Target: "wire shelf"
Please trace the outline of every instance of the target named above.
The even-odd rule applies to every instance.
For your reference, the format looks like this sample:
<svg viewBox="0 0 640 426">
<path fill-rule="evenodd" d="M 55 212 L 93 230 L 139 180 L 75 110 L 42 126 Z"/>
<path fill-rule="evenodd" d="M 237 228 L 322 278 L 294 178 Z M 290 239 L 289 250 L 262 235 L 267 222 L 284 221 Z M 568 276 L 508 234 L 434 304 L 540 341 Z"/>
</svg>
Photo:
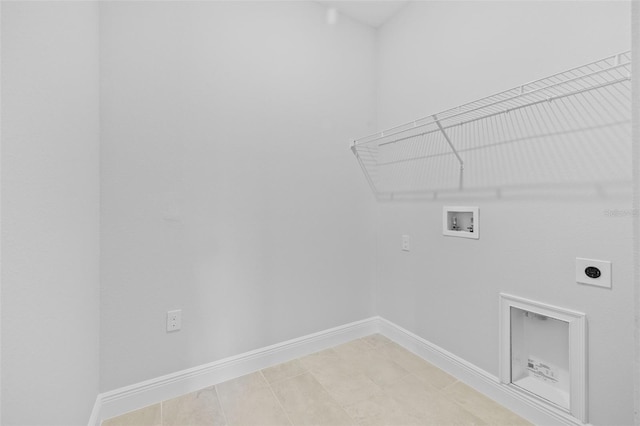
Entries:
<svg viewBox="0 0 640 426">
<path fill-rule="evenodd" d="M 399 126 L 355 140 L 351 147 L 374 193 L 380 200 L 400 195 L 418 195 L 524 186 L 591 183 L 625 182 L 631 180 L 631 52 L 624 52 L 523 85 Z"/>
</svg>

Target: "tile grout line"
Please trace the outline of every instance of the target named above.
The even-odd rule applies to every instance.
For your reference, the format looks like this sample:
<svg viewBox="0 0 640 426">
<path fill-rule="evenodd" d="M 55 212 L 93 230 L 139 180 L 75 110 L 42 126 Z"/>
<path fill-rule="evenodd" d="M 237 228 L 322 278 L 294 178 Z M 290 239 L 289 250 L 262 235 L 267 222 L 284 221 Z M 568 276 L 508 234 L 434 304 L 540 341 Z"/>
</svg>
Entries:
<svg viewBox="0 0 640 426">
<path fill-rule="evenodd" d="M 362 423 L 356 419 L 351 416 L 346 410 L 345 406 L 335 399 L 331 394 L 313 374 L 313 373 L 310 369 L 309 372 L 320 385 L 333 401 L 337 403 L 337 404 L 350 419 L 355 422 L 356 425 L 361 425 Z M 375 346 L 362 338 L 353 340 L 359 340 L 370 347 L 364 352 L 369 352 L 379 348 Z M 363 373 L 365 377 L 369 379 L 373 383 L 380 388 L 381 392 L 386 395 L 386 393 L 383 387 L 377 383 L 370 377 L 365 373 Z M 341 356 L 339 352 L 336 352 L 339 358 L 344 360 L 345 358 Z M 392 342 L 378 346 L 381 347 L 384 346 Z"/>
<path fill-rule="evenodd" d="M 377 347 L 367 341 L 363 338 L 359 338 L 358 340 L 360 340 L 364 342 L 364 343 L 368 345 L 373 349 L 374 349 Z M 364 336 L 367 337 L 369 336 Z"/>
<path fill-rule="evenodd" d="M 271 381 L 265 378 L 267 377 L 261 372 L 265 369 L 258 370 L 262 375 L 269 387 L 272 383 L 275 384 L 298 377 L 311 371 L 308 369 L 306 369 L 300 373 L 287 377 L 280 379 Z M 297 360 L 300 360 L 297 358 L 286 362 L 287 363 Z"/>
<path fill-rule="evenodd" d="M 260 373 L 267 384 L 267 385 L 273 396 L 282 410 L 289 422 L 290 426 L 295 426 L 289 415 L 288 411 L 285 409 L 282 403 L 276 394 L 271 384 L 266 378 L 263 373 L 262 370 L 259 370 Z"/>
<path fill-rule="evenodd" d="M 450 388 L 459 383 L 466 385 L 465 383 L 457 380 L 452 383 L 439 390 L 443 397 L 452 402 L 461 409 L 466 412 L 489 424 L 490 424 L 490 419 L 484 416 L 464 405 L 459 399 L 452 395 L 448 395 L 445 390 Z M 490 398 L 486 397 L 485 395 L 481 394 L 483 397 L 487 398 L 490 402 L 495 404 L 502 408 L 506 409 L 505 407 Z"/>
<path fill-rule="evenodd" d="M 342 411 L 355 425 L 363 425 L 357 419 L 353 418 L 345 408 L 352 404 L 343 404 L 331 394 L 314 373 L 314 369 L 301 362 L 303 356 L 286 362 L 296 361 L 301 367 L 303 371 L 290 377 L 273 381 L 273 383 L 266 379 L 263 369 L 257 370 L 269 389 L 291 426 L 296 426 L 293 422 L 289 413 L 275 392 L 275 387 L 286 381 L 296 378 L 308 373 L 318 384 L 320 388 Z M 401 376 L 397 381 L 401 381 L 408 377 L 413 377 L 426 386 L 434 387 L 436 394 L 451 402 L 463 412 L 475 417 L 482 422 L 490 422 L 490 418 L 477 414 L 483 410 L 478 411 L 473 407 L 467 407 L 452 394 L 448 391 L 459 383 L 465 383 L 454 378 L 454 381 L 441 388 L 430 385 L 430 382 L 418 377 L 416 372 L 422 370 L 406 369 L 400 364 L 394 361 L 393 353 L 379 354 L 380 358 L 394 363 L 399 367 L 406 370 L 407 374 Z M 448 374 L 448 373 L 406 348 L 389 339 L 389 341 L 379 345 L 374 345 L 363 338 L 359 338 L 352 341 L 362 340 L 364 344 L 359 354 L 342 355 L 338 352 L 334 352 L 338 359 L 346 359 L 353 355 L 358 356 L 395 344 L 405 351 L 418 357 L 434 368 Z M 217 385 L 212 385 L 224 422 L 229 426 L 229 420 L 223 407 Z M 160 409 L 160 426 L 164 425 L 167 421 L 164 405 L 169 400 L 159 401 Z M 519 418 L 519 416 L 485 395 L 477 392 L 494 404 Z M 365 376 L 380 388 L 383 394 L 394 400 L 397 399 L 386 392 L 384 387 L 374 382 L 366 372 Z M 334 349 L 340 345 L 326 349 Z"/>
<path fill-rule="evenodd" d="M 440 390 L 444 395 L 444 391 L 447 389 L 460 382 L 459 380 L 456 380 L 451 383 L 447 385 L 440 389 Z"/>
<path fill-rule="evenodd" d="M 456 406 L 465 412 L 475 417 L 484 422 L 487 422 L 487 424 L 490 424 L 488 420 L 483 417 L 485 416 L 481 416 L 468 409 L 456 400 L 454 399 L 449 400 Z"/>
<path fill-rule="evenodd" d="M 230 426 L 230 424 L 227 417 L 223 406 L 221 400 L 217 387 L 217 385 L 213 386 L 216 397 L 218 404 L 220 407 L 225 424 L 225 425 Z"/>
<path fill-rule="evenodd" d="M 380 354 L 382 358 L 395 364 L 406 371 L 408 373 L 398 378 L 397 383 L 401 382 L 408 377 L 414 377 L 421 383 L 428 386 L 429 384 L 418 377 L 413 369 L 409 369 L 394 361 L 393 357 L 386 354 Z M 374 347 L 375 350 L 386 346 L 390 346 L 394 344 L 398 345 L 402 349 L 413 355 L 417 356 L 421 359 L 424 360 L 416 354 L 393 341 L 390 341 Z M 459 381 L 454 379 L 454 382 L 449 384 L 443 388 L 434 388 L 437 394 L 447 399 L 449 399 L 444 390 L 450 386 L 451 386 Z M 399 403 L 399 401 L 395 397 L 391 395 L 383 388 L 382 388 L 384 395 Z M 464 411 L 472 415 L 475 415 L 456 402 L 456 401 L 451 400 Z M 407 411 L 408 407 L 402 407 L 403 411 Z M 478 417 L 481 421 L 485 420 Z"/>
<path fill-rule="evenodd" d="M 310 370 L 309 373 L 313 378 L 320 386 L 324 392 L 328 395 L 331 400 L 336 403 L 337 406 L 345 413 L 348 418 L 355 422 L 356 426 L 357 425 L 361 424 L 349 414 L 341 403 L 334 398 L 331 394 L 324 386 L 313 374 Z"/>
<path fill-rule="evenodd" d="M 312 369 L 308 368 L 301 363 L 304 369 L 302 373 L 284 379 L 278 380 L 273 382 L 273 384 L 279 383 L 301 376 L 305 374 L 310 374 L 313 379 L 319 384 L 322 389 L 327 395 L 343 412 L 347 417 L 353 421 L 356 426 L 361 424 L 349 414 L 341 403 L 334 398 L 331 394 L 325 387 L 316 377 L 313 373 Z M 272 382 L 268 381 L 262 372 L 262 370 L 259 370 L 267 382 L 272 392 L 280 404 L 285 413 L 290 421 L 292 425 L 294 425 L 289 416 L 286 410 L 280 401 L 275 394 L 272 387 Z M 368 342 L 360 338 L 354 340 L 360 340 L 369 347 L 368 352 L 376 348 Z M 298 361 L 300 364 L 301 357 L 287 362 Z M 338 359 L 345 359 L 338 353 L 337 353 Z"/>
<path fill-rule="evenodd" d="M 470 411 L 460 403 L 454 398 L 446 393 L 445 390 L 451 387 L 460 381 L 455 379 L 454 381 L 441 388 L 432 387 L 438 395 L 446 400 L 451 402 L 460 409 L 481 421 L 485 423 L 485 419 L 476 415 L 476 414 Z M 418 377 L 415 370 L 411 369 L 407 369 L 408 374 L 399 379 L 399 381 L 403 380 L 408 377 L 412 377 L 416 378 L 419 382 L 426 386 L 430 386 L 429 382 L 427 382 Z M 421 357 L 409 350 L 403 347 L 400 347 L 404 350 L 422 359 Z M 396 398 L 392 396 L 390 397 L 398 402 Z M 385 358 L 392 360 L 390 357 L 383 356 Z M 404 408 L 405 411 L 408 408 Z M 400 367 L 404 368 L 403 366 Z"/>
</svg>

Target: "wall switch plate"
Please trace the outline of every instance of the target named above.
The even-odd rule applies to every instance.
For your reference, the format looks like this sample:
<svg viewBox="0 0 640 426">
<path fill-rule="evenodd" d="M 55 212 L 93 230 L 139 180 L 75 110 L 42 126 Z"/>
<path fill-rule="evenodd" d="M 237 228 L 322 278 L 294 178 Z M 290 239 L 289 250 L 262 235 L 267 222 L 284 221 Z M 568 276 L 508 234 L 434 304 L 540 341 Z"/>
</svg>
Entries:
<svg viewBox="0 0 640 426">
<path fill-rule="evenodd" d="M 407 252 L 411 250 L 411 240 L 410 236 L 407 235 L 403 235 L 402 238 L 402 251 L 407 251 Z"/>
<path fill-rule="evenodd" d="M 167 312 L 167 331 L 169 332 L 173 331 L 177 331 L 181 329 L 181 310 L 173 310 Z"/>
<path fill-rule="evenodd" d="M 608 288 L 612 288 L 612 265 L 610 261 L 606 261 L 582 258 L 576 258 L 576 283 L 584 284 Z"/>
</svg>

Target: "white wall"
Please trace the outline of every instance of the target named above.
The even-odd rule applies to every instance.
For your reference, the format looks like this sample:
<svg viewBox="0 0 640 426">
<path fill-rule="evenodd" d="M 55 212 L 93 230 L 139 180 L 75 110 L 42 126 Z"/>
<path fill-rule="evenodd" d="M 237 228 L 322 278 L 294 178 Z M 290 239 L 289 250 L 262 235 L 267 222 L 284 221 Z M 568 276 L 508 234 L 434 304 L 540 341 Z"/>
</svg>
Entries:
<svg viewBox="0 0 640 426">
<path fill-rule="evenodd" d="M 104 391 L 367 317 L 374 314 L 370 286 L 374 278 L 375 246 L 375 207 L 345 138 L 374 130 L 374 30 L 341 18 L 337 26 L 327 26 L 324 7 L 312 2 L 112 2 L 101 5 L 101 104 L 102 276 L 101 387 Z M 183 310 L 183 328 L 179 333 L 165 333 L 165 312 L 171 309 Z"/>
<path fill-rule="evenodd" d="M 86 424 L 98 390 L 99 310 L 98 262 L 99 214 L 98 156 L 99 152 L 98 81 L 98 9 L 95 3 L 63 2 L 2 2 L 2 343 L 2 425 L 65 425 Z"/>
<path fill-rule="evenodd" d="M 563 198 L 519 196 L 500 200 L 493 198 L 470 198 L 414 203 L 384 203 L 380 205 L 377 313 L 491 373 L 498 376 L 498 292 L 504 292 L 586 312 L 589 325 L 590 422 L 597 425 L 633 424 L 633 310 L 631 217 L 605 217 L 604 209 L 629 209 L 632 201 L 625 191 L 621 196 L 605 198 L 572 194 Z M 382 128 L 421 117 L 625 50 L 630 49 L 630 4 L 623 2 L 417 2 L 409 5 L 380 30 L 378 64 L 378 120 Z M 442 205 L 479 205 L 482 231 L 480 241 L 441 236 Z M 613 291 L 575 284 L 574 257 L 612 260 L 614 267 Z M 401 234 L 412 235 L 414 250 L 408 254 L 400 251 Z"/>
<path fill-rule="evenodd" d="M 634 215 L 634 252 L 635 266 L 634 270 L 635 312 L 634 332 L 635 336 L 635 364 L 633 373 L 635 388 L 634 396 L 635 404 L 635 424 L 640 424 L 640 260 L 640 215 Z M 640 211 L 640 89 L 640 73 L 633 73 L 632 80 L 634 95 L 632 99 L 633 105 L 633 114 L 632 118 L 633 124 L 633 176 L 634 180 L 633 207 L 635 211 Z M 632 41 L 633 69 L 640 69 L 640 25 L 632 24 Z M 640 22 L 640 3 L 632 2 L 632 22 L 636 23 Z"/>
<path fill-rule="evenodd" d="M 101 386 L 104 391 L 379 313 L 497 376 L 497 293 L 503 291 L 587 312 L 590 332 L 591 421 L 595 424 L 630 424 L 632 420 L 632 270 L 630 218 L 605 218 L 604 209 L 629 208 L 630 198 L 463 200 L 481 206 L 483 235 L 479 241 L 442 238 L 440 228 L 441 202 L 379 205 L 377 258 L 375 252 L 376 208 L 344 138 L 425 115 L 628 48 L 629 22 L 627 3 L 543 2 L 444 2 L 412 3 L 379 32 L 377 48 L 374 31 L 343 18 L 336 27 L 326 25 L 323 7 L 309 3 L 120 3 L 96 4 L 3 2 L 2 31 L 2 234 L 2 394 L 3 424 L 78 424 L 86 422 L 97 389 L 98 341 L 98 70 L 100 81 L 102 219 Z M 614 290 L 608 291 L 573 283 L 573 260 L 577 255 L 614 261 Z M 183 330 L 169 335 L 163 330 L 166 310 L 183 308 Z M 409 254 L 399 252 L 399 236 L 411 234 L 415 249 Z M 98 68 L 98 18 L 100 23 L 100 64 Z M 377 273 L 379 285 L 369 299 Z M 377 105 L 380 126 L 374 126 Z"/>
</svg>

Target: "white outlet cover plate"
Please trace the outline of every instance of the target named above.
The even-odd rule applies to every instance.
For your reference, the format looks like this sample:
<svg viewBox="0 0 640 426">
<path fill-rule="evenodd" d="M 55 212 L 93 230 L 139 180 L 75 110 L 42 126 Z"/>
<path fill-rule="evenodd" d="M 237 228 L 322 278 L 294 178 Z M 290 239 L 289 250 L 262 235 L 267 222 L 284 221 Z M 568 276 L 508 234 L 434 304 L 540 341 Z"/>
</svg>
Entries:
<svg viewBox="0 0 640 426">
<path fill-rule="evenodd" d="M 610 261 L 606 261 L 582 258 L 576 258 L 576 281 L 577 283 L 590 285 L 607 288 L 612 288 L 612 265 Z M 601 276 L 597 278 L 590 278 L 585 273 L 585 269 L 590 266 L 597 267 L 601 272 Z"/>
<path fill-rule="evenodd" d="M 402 250 L 407 252 L 411 250 L 411 240 L 410 236 L 406 235 L 403 235 L 402 238 Z"/>
<path fill-rule="evenodd" d="M 177 331 L 181 329 L 181 310 L 173 310 L 167 312 L 167 330 L 168 332 Z"/>
</svg>

